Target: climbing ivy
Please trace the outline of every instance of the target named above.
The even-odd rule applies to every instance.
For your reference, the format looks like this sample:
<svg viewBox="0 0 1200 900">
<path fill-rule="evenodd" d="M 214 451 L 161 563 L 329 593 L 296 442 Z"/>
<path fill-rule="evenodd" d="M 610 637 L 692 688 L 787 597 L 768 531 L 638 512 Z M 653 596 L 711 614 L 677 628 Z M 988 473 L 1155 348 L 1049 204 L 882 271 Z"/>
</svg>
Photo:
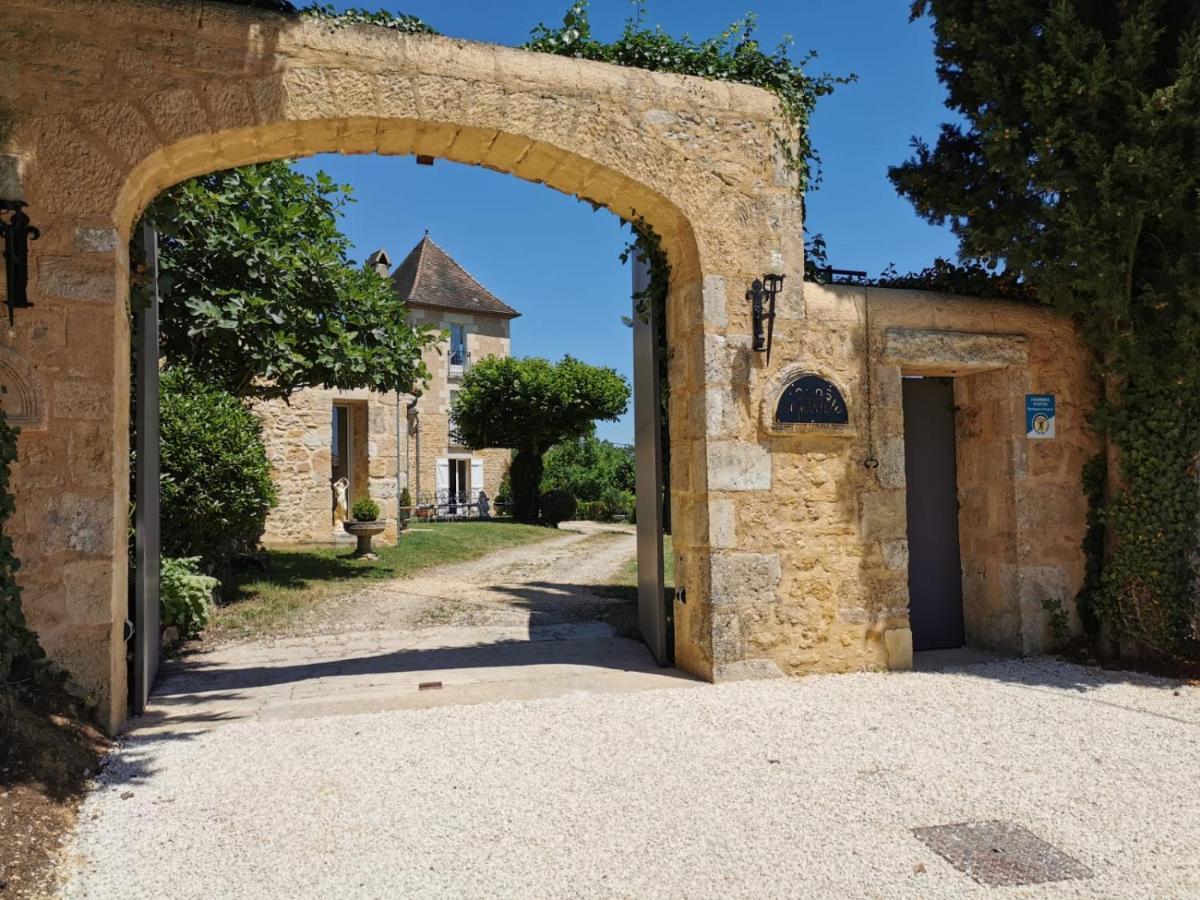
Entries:
<svg viewBox="0 0 1200 900">
<path fill-rule="evenodd" d="M 686 35 L 678 39 L 660 29 L 645 26 L 646 0 L 635 0 L 635 14 L 627 20 L 622 34 L 612 42 L 602 42 L 592 35 L 586 0 L 578 0 L 568 10 L 560 27 L 552 28 L 539 23 L 523 49 L 650 70 L 746 84 L 766 89 L 779 98 L 785 125 L 775 133 L 776 145 L 791 172 L 795 173 L 797 193 L 815 188 L 819 180 L 819 157 L 809 138 L 809 121 L 819 98 L 832 92 L 836 85 L 854 81 L 854 76 L 809 75 L 803 67 L 817 56 L 812 50 L 797 63 L 789 56 L 793 41 L 785 38 L 773 52 L 765 52 L 756 37 L 757 21 L 753 13 L 734 23 L 718 35 L 698 42 Z"/>
<path fill-rule="evenodd" d="M 436 34 L 437 32 L 417 17 L 404 14 L 395 14 L 385 10 L 374 11 L 363 8 L 353 7 L 338 12 L 332 4 L 314 2 L 300 8 L 290 0 L 220 0 L 226 3 L 290 15 L 298 15 L 329 20 L 336 26 L 360 24 L 374 25 L 406 33 L 423 34 Z"/>
<path fill-rule="evenodd" d="M 339 12 L 329 3 L 313 3 L 300 9 L 299 14 L 307 17 L 331 20 L 335 24 L 339 26 L 361 24 L 378 26 L 408 34 L 437 34 L 436 30 L 416 16 L 405 14 L 396 14 L 385 10 L 373 11 L 364 8 L 354 7 Z"/>
<path fill-rule="evenodd" d="M 0 409 L 0 690 L 2 690 L 20 665 L 41 658 L 44 654 L 35 636 L 28 627 L 21 608 L 21 590 L 16 581 L 16 573 L 21 565 L 15 555 L 12 540 L 7 531 L 7 523 L 15 511 L 14 499 L 10 489 L 10 468 L 17 456 L 17 438 L 20 430 L 9 425 L 4 412 Z"/>
</svg>

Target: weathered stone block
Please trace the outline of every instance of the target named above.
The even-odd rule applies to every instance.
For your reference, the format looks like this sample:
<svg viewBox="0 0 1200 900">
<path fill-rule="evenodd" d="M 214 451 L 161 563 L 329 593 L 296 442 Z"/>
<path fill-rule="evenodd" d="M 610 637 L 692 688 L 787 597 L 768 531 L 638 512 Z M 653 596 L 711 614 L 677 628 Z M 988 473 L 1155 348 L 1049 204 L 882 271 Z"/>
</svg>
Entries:
<svg viewBox="0 0 1200 900">
<path fill-rule="evenodd" d="M 726 308 L 727 285 L 724 278 L 719 276 L 704 277 L 702 291 L 704 321 L 707 326 L 717 328 L 723 328 L 729 323 Z"/>
<path fill-rule="evenodd" d="M 709 543 L 715 549 L 730 549 L 737 546 L 736 510 L 734 502 L 727 499 L 711 499 L 709 503 Z"/>
<path fill-rule="evenodd" d="M 707 468 L 709 489 L 720 491 L 743 491 L 770 490 L 772 481 L 771 455 L 767 449 L 759 445 L 738 441 L 715 441 L 707 444 Z"/>
<path fill-rule="evenodd" d="M 74 560 L 63 565 L 63 583 L 67 615 L 72 623 L 83 625 L 108 625 L 113 618 L 112 601 L 112 568 L 108 560 Z"/>
<path fill-rule="evenodd" d="M 41 296 L 84 301 L 111 302 L 115 299 L 116 289 L 115 272 L 110 268 L 98 268 L 90 264 L 85 264 L 70 258 L 44 257 L 38 260 L 36 289 Z"/>
<path fill-rule="evenodd" d="M 106 556 L 111 553 L 112 545 L 113 506 L 110 498 L 85 496 L 66 493 L 50 499 L 43 522 L 43 540 L 47 552 L 70 550 L 89 556 Z"/>
<path fill-rule="evenodd" d="M 911 670 L 913 666 L 913 649 L 911 628 L 897 628 L 885 631 L 883 637 L 886 650 L 888 667 L 893 670 Z"/>
<path fill-rule="evenodd" d="M 712 555 L 711 562 L 711 592 L 713 605 L 774 602 L 782 576 L 780 558 L 778 554 L 739 552 L 719 552 Z"/>
<path fill-rule="evenodd" d="M 81 252 L 90 253 L 104 253 L 116 251 L 118 236 L 116 230 L 112 228 L 76 228 L 76 245 Z"/>
</svg>

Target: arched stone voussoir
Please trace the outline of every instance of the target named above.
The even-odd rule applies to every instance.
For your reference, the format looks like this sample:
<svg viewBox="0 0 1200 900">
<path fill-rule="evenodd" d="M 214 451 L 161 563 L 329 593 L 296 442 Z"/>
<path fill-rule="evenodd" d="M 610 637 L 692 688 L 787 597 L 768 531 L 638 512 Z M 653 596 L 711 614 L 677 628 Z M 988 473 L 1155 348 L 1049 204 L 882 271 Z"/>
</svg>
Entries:
<svg viewBox="0 0 1200 900">
<path fill-rule="evenodd" d="M 778 102 L 761 90 L 434 36 L 417 36 L 195 0 L 17 0 L 0 4 L 0 31 L 19 33 L 17 68 L 0 82 L 0 102 L 13 126 L 0 144 L 21 196 L 44 237 L 31 246 L 31 309 L 20 311 L 7 345 L 23 359 L 35 360 L 44 395 L 28 384 L 13 395 L 14 407 L 41 426 L 23 435 L 20 470 L 12 481 L 18 510 L 53 509 L 59 517 L 52 547 L 35 528 L 17 529 L 27 606 L 50 651 L 95 695 L 102 715 L 114 730 L 127 712 L 125 622 L 128 612 L 126 515 L 128 487 L 129 393 L 128 238 L 141 212 L 163 190 L 194 176 L 242 165 L 326 153 L 425 156 L 492 169 L 598 204 L 627 220 L 644 219 L 660 235 L 672 269 L 667 302 L 677 567 L 690 597 L 675 624 L 680 665 L 705 678 L 732 661 L 708 605 L 711 561 L 707 546 L 711 431 L 704 376 L 705 336 L 746 330 L 747 312 L 734 304 L 755 272 L 802 270 L 801 209 L 780 178 L 771 134 L 779 124 Z"/>
</svg>

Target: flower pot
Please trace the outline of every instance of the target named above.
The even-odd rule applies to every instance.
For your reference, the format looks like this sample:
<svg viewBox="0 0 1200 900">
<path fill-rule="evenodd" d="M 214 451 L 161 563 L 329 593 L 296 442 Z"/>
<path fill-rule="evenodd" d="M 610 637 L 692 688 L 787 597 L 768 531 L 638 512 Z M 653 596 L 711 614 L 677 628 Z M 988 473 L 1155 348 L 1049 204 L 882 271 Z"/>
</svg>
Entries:
<svg viewBox="0 0 1200 900">
<path fill-rule="evenodd" d="M 346 532 L 356 538 L 357 544 L 353 557 L 358 558 L 374 559 L 378 557 L 372 550 L 372 539 L 385 530 L 386 526 L 385 522 L 376 520 L 368 522 L 350 521 L 343 522 L 343 527 Z"/>
</svg>

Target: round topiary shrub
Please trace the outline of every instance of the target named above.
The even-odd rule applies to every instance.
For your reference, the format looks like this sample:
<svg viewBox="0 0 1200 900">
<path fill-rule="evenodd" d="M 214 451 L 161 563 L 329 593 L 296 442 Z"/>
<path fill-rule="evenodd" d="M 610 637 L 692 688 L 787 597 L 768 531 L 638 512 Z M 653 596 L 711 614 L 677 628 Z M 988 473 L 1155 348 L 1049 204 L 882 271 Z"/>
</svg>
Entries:
<svg viewBox="0 0 1200 900">
<path fill-rule="evenodd" d="M 575 496 L 571 491 L 564 489 L 557 489 L 543 493 L 540 498 L 540 506 L 541 518 L 544 523 L 556 528 L 560 522 L 574 519 L 577 511 L 577 502 Z"/>
<path fill-rule="evenodd" d="M 363 522 L 374 522 L 378 520 L 381 511 L 379 505 L 374 500 L 369 497 L 363 497 L 354 503 L 351 510 L 351 515 L 354 521 Z"/>
<path fill-rule="evenodd" d="M 253 549 L 264 531 L 266 514 L 278 502 L 259 420 L 240 399 L 201 380 L 185 368 L 167 368 L 162 374 L 160 389 L 161 469 L 161 550 L 163 557 L 186 558 L 200 557 L 202 569 L 225 578 L 235 554 Z"/>
</svg>

